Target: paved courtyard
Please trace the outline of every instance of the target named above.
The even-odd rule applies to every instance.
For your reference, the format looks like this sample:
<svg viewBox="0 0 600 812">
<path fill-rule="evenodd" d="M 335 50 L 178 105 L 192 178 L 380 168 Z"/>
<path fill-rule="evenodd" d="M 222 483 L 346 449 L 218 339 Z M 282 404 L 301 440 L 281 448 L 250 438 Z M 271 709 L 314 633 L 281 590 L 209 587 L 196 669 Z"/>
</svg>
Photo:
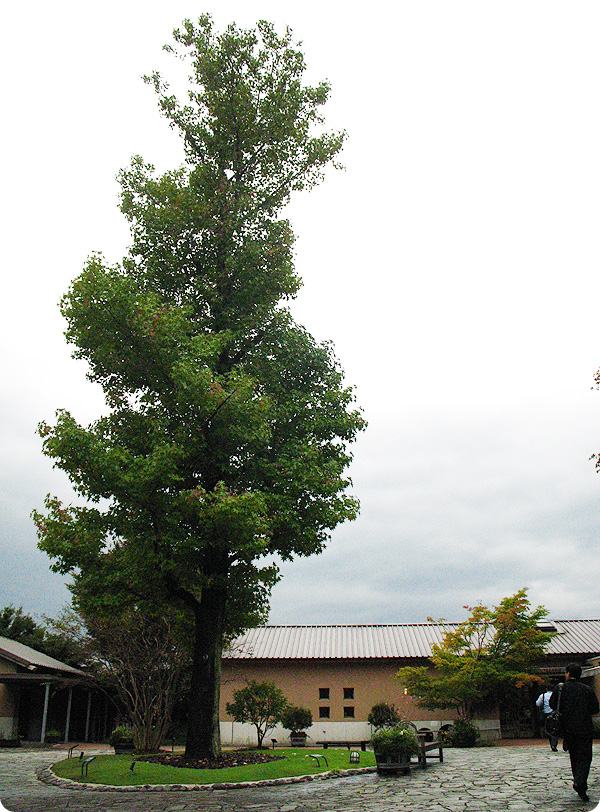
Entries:
<svg viewBox="0 0 600 812">
<path fill-rule="evenodd" d="M 589 787 L 590 803 L 583 803 L 572 790 L 568 757 L 563 751 L 552 753 L 547 745 L 531 746 L 508 746 L 461 750 L 446 749 L 444 764 L 432 763 L 428 770 L 414 769 L 409 776 L 385 777 L 370 774 L 290 785 L 207 791 L 144 791 L 128 792 L 75 790 L 50 786 L 38 780 L 37 771 L 63 757 L 66 753 L 49 750 L 38 751 L 0 750 L 0 796 L 4 808 L 12 812 L 159 812 L 192 812 L 197 809 L 218 812 L 420 812 L 527 812 L 534 810 L 553 812 L 600 809 L 600 747 L 596 743 Z"/>
</svg>

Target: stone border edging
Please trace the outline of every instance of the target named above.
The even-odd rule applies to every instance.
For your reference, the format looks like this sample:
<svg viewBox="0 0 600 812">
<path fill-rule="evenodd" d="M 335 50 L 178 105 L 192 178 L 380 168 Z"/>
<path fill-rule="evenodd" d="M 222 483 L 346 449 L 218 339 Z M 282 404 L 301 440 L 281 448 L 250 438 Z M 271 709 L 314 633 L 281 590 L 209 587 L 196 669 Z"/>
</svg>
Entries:
<svg viewBox="0 0 600 812">
<path fill-rule="evenodd" d="M 343 770 L 334 770 L 321 773 L 255 781 L 233 782 L 206 784 L 170 784 L 119 786 L 78 782 L 55 775 L 50 766 L 38 770 L 37 775 L 38 779 L 46 784 L 72 790 L 103 792 L 164 792 L 213 791 L 221 789 L 233 789 L 285 785 L 294 784 L 326 779 L 376 772 L 376 766 Z"/>
</svg>

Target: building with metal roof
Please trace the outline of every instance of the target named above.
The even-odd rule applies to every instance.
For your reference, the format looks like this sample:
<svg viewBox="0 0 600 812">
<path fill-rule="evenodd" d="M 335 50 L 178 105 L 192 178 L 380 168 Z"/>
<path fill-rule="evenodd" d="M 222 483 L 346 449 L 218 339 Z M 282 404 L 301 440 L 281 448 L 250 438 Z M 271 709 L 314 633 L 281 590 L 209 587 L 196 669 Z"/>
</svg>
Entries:
<svg viewBox="0 0 600 812">
<path fill-rule="evenodd" d="M 428 658 L 432 652 L 432 645 L 441 643 L 445 634 L 456 629 L 459 624 L 427 622 L 401 624 L 262 626 L 248 631 L 236 641 L 224 657 L 238 659 L 382 659 L 399 659 Z M 600 620 L 553 620 L 544 622 L 542 629 L 554 633 L 546 652 L 549 657 L 588 657 L 600 654 Z"/>
<path fill-rule="evenodd" d="M 272 681 L 279 686 L 292 703 L 310 709 L 314 720 L 309 735 L 316 741 L 358 741 L 370 738 L 371 732 L 367 719 L 372 707 L 379 702 L 393 703 L 403 716 L 425 729 L 436 730 L 453 722 L 454 714 L 450 711 L 432 711 L 419 707 L 417 699 L 410 697 L 394 675 L 405 665 L 428 665 L 433 646 L 442 642 L 444 634 L 457 628 L 457 623 L 427 622 L 401 624 L 264 626 L 249 630 L 235 641 L 224 654 L 221 711 L 223 741 L 238 744 L 250 744 L 254 741 L 252 728 L 234 722 L 227 716 L 226 705 L 247 680 Z M 600 688 L 600 620 L 546 620 L 539 628 L 553 633 L 539 670 L 550 681 L 557 682 L 567 663 L 574 660 L 584 664 L 584 674 Z M 476 720 L 484 737 L 493 738 L 534 735 L 535 709 L 532 701 L 529 708 L 485 708 Z M 280 741 L 290 734 L 277 728 L 273 735 Z"/>
<path fill-rule="evenodd" d="M 106 715 L 106 698 L 94 690 L 87 675 L 82 671 L 14 640 L 0 636 L 0 738 L 17 742 L 22 739 L 45 742 L 49 731 L 58 731 L 65 742 L 71 737 L 85 742 L 97 737 L 99 711 Z"/>
<path fill-rule="evenodd" d="M 0 657 L 6 662 L 27 670 L 34 679 L 47 679 L 48 674 L 85 678 L 85 673 L 78 669 L 74 668 L 28 646 L 8 638 L 0 637 Z"/>
</svg>

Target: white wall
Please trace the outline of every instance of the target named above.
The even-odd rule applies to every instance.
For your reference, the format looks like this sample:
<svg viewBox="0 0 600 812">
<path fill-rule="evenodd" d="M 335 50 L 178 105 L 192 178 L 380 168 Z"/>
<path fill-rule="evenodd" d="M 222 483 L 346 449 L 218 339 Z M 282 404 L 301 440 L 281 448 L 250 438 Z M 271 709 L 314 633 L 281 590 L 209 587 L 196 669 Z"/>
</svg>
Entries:
<svg viewBox="0 0 600 812">
<path fill-rule="evenodd" d="M 16 735 L 16 731 L 14 731 L 14 721 L 12 716 L 7 716 L 5 717 L 0 717 L 0 738 L 6 738 L 8 739 L 12 738 Z"/>
<path fill-rule="evenodd" d="M 350 741 L 357 742 L 370 740 L 372 733 L 372 728 L 367 722 L 333 722 L 319 721 L 307 730 L 307 746 L 317 746 L 317 742 L 328 741 Z M 252 747 L 257 745 L 257 736 L 255 726 L 247 724 L 234 722 L 221 722 L 220 725 L 222 745 L 247 746 Z M 278 725 L 274 730 L 268 732 L 263 741 L 263 745 L 270 747 L 273 738 L 277 740 L 277 746 L 289 745 L 290 731 Z"/>
<path fill-rule="evenodd" d="M 308 735 L 306 742 L 307 746 L 317 747 L 317 742 L 323 742 L 346 741 L 359 743 L 363 741 L 369 741 L 373 732 L 373 727 L 366 722 L 328 722 L 324 720 L 318 720 L 306 731 Z M 225 746 L 248 747 L 257 747 L 257 736 L 255 726 L 247 724 L 234 722 L 220 722 L 221 744 Z M 488 740 L 500 738 L 499 720 L 495 719 L 474 719 L 475 723 L 480 730 L 482 740 Z M 277 746 L 289 745 L 289 739 L 290 731 L 278 725 L 274 730 L 268 732 L 263 741 L 263 746 L 271 748 L 273 738 L 277 740 Z M 416 723 L 417 730 L 428 729 L 435 733 L 439 730 L 442 725 L 452 723 L 435 720 L 424 720 Z"/>
</svg>

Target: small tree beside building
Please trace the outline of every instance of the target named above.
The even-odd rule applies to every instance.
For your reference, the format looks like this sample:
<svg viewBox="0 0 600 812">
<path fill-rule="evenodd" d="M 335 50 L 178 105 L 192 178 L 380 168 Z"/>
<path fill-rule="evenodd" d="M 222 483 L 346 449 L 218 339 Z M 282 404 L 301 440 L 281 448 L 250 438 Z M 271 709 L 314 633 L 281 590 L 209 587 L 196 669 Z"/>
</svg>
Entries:
<svg viewBox="0 0 600 812">
<path fill-rule="evenodd" d="M 378 730 L 384 728 L 391 728 L 397 726 L 401 719 L 401 715 L 396 709 L 394 704 L 389 704 L 384 702 L 380 702 L 373 706 L 369 714 L 368 719 L 369 724 Z"/>
<path fill-rule="evenodd" d="M 251 680 L 246 683 L 246 687 L 234 693 L 232 702 L 227 704 L 226 710 L 236 722 L 247 723 L 254 725 L 257 731 L 258 747 L 260 749 L 266 734 L 281 722 L 289 706 L 286 698 L 283 693 L 274 683 L 269 681 L 261 682 Z"/>
<path fill-rule="evenodd" d="M 454 630 L 447 633 L 440 645 L 434 645 L 430 659 L 432 667 L 404 667 L 398 673 L 398 678 L 412 696 L 418 697 L 420 706 L 431 709 L 450 709 L 455 711 L 459 718 L 470 722 L 481 705 L 486 701 L 499 700 L 509 691 L 541 683 L 541 679 L 536 672 L 536 665 L 541 659 L 552 635 L 539 629 L 538 624 L 549 613 L 542 607 L 531 610 L 526 588 L 512 596 L 505 598 L 493 609 L 480 605 L 469 607 L 470 616 Z"/>
</svg>

